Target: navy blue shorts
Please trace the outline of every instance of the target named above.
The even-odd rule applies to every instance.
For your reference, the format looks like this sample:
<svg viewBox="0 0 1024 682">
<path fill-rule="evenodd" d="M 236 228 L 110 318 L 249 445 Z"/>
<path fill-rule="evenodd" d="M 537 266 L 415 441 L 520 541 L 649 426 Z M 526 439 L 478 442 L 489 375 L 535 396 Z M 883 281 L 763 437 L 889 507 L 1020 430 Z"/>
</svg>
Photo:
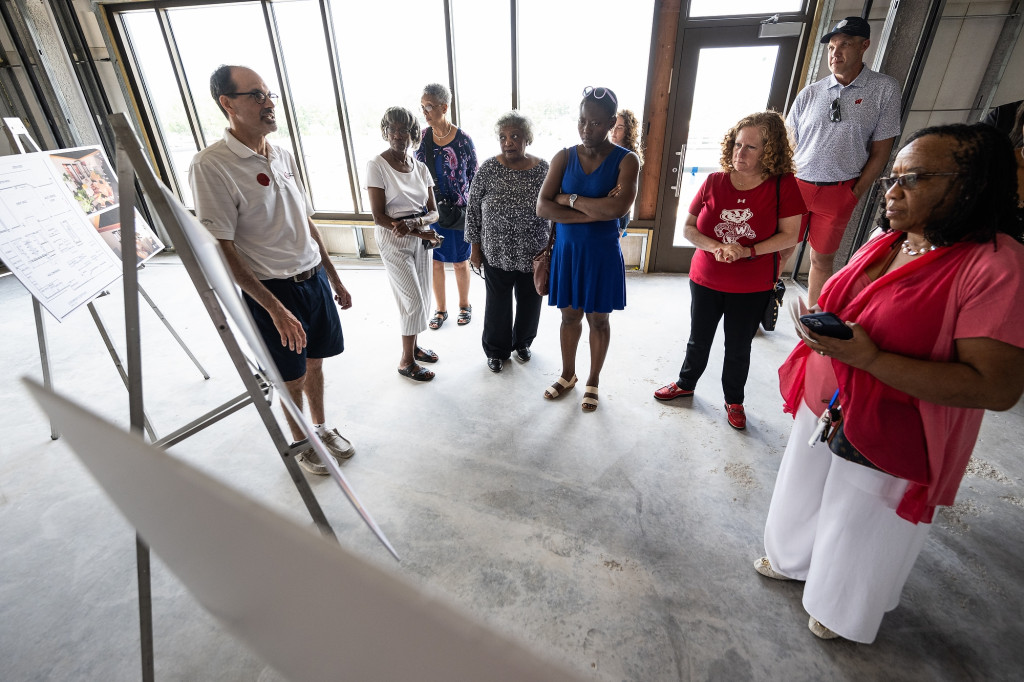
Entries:
<svg viewBox="0 0 1024 682">
<path fill-rule="evenodd" d="M 281 279 L 261 280 L 262 284 L 297 318 L 306 333 L 306 347 L 300 352 L 296 352 L 281 344 L 281 336 L 268 312 L 246 293 L 242 294 L 282 379 L 287 382 L 302 378 L 306 372 L 306 358 L 325 358 L 340 354 L 345 348 L 340 318 L 324 268 L 319 266 L 316 276 L 302 282 Z"/>
</svg>

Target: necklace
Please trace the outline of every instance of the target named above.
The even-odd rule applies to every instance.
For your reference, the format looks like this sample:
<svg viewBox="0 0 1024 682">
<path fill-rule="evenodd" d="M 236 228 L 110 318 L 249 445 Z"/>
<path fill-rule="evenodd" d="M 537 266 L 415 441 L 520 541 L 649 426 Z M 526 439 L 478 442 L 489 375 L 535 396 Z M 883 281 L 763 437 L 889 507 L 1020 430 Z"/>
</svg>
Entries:
<svg viewBox="0 0 1024 682">
<path fill-rule="evenodd" d="M 935 245 L 930 245 L 926 247 L 922 247 L 918 250 L 916 250 L 910 246 L 909 241 L 905 239 L 902 244 L 901 251 L 905 254 L 914 257 L 936 250 L 939 247 Z"/>
<path fill-rule="evenodd" d="M 446 139 L 451 133 L 455 126 L 450 122 L 446 121 L 448 124 L 448 128 L 446 132 L 442 135 L 436 135 L 437 132 L 435 128 L 435 139 Z"/>
</svg>

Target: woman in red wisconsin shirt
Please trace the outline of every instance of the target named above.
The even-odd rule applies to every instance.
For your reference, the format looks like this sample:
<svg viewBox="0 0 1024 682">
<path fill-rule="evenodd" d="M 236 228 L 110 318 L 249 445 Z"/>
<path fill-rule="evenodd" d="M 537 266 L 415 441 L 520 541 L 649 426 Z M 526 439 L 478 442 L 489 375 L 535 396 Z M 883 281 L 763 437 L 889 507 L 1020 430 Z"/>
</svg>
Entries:
<svg viewBox="0 0 1024 682">
<path fill-rule="evenodd" d="M 750 363 L 751 343 L 774 289 L 780 251 L 797 244 L 801 216 L 806 210 L 794 178 L 794 165 L 783 119 L 774 111 L 755 113 L 740 120 L 722 140 L 721 172 L 710 174 L 690 205 L 684 236 L 697 247 L 690 268 L 691 310 L 691 330 L 685 357 L 678 379 L 655 391 L 655 398 L 663 401 L 692 395 L 707 365 L 717 326 L 724 316 L 725 352 L 722 381 L 728 424 L 737 429 L 745 429 L 744 390 Z"/>
</svg>

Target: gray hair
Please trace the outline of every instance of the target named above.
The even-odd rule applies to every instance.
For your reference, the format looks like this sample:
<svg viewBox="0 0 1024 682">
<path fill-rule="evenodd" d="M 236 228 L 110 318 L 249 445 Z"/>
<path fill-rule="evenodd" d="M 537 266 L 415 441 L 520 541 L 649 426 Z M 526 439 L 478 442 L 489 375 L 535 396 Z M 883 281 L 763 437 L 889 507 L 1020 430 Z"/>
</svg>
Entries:
<svg viewBox="0 0 1024 682">
<path fill-rule="evenodd" d="M 439 83 L 431 83 L 424 86 L 423 94 L 427 95 L 445 105 L 450 105 L 451 101 L 451 93 L 449 89 L 446 85 Z"/>
<path fill-rule="evenodd" d="M 408 109 L 398 106 L 392 106 L 387 109 L 381 121 L 380 125 L 382 136 L 386 141 L 388 139 L 387 130 L 388 126 L 393 124 L 407 127 L 410 132 L 411 145 L 415 145 L 419 144 L 421 137 L 421 130 L 420 125 L 416 117 Z"/>
<path fill-rule="evenodd" d="M 533 144 L 534 138 L 531 120 L 518 110 L 512 110 L 499 118 L 495 125 L 494 130 L 496 136 L 500 134 L 501 128 L 508 127 L 518 128 L 522 132 L 525 137 L 527 144 Z"/>
</svg>

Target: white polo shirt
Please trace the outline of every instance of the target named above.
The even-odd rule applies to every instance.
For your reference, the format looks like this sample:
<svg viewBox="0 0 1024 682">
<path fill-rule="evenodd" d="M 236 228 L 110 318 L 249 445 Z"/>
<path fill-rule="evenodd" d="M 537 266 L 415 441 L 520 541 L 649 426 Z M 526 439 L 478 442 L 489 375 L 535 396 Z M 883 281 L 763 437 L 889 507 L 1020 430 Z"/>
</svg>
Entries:
<svg viewBox="0 0 1024 682">
<path fill-rule="evenodd" d="M 222 138 L 194 156 L 189 171 L 189 180 L 195 201 L 197 217 L 215 238 L 233 241 L 237 252 L 259 279 L 285 278 L 306 271 L 320 263 L 319 248 L 310 233 L 307 220 L 314 212 L 300 182 L 294 159 L 289 151 L 267 142 L 267 158 L 260 155 L 236 139 L 228 129 Z"/>
<path fill-rule="evenodd" d="M 813 182 L 837 182 L 859 177 L 868 159 L 870 143 L 895 137 L 900 131 L 900 114 L 901 94 L 898 82 L 888 75 L 877 73 L 864 66 L 857 78 L 847 86 L 840 84 L 832 74 L 804 88 L 797 97 L 786 119 L 796 143 L 794 157 L 797 179 Z M 830 121 L 830 107 L 837 97 L 840 101 L 841 121 Z"/>
</svg>

